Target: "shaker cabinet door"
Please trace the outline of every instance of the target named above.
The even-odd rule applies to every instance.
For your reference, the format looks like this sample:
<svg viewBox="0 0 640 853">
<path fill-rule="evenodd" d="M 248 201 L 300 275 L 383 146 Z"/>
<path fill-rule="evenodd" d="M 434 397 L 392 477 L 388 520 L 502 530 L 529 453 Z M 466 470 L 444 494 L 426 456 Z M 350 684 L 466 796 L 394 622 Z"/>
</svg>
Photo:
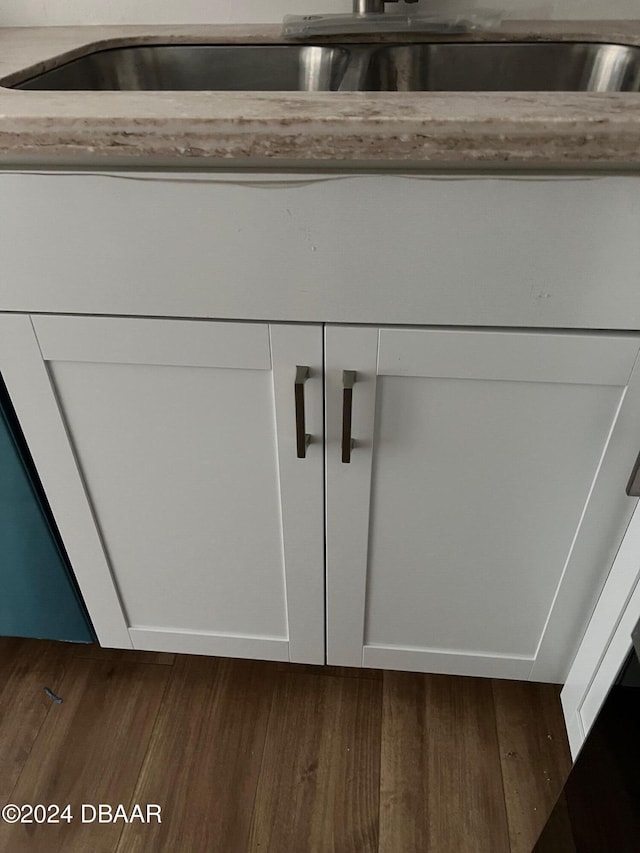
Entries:
<svg viewBox="0 0 640 853">
<path fill-rule="evenodd" d="M 327 571 L 328 663 L 547 681 L 564 678 L 635 505 L 624 491 L 640 445 L 640 371 L 635 367 L 640 341 L 637 335 L 330 327 L 326 328 Z"/>
<path fill-rule="evenodd" d="M 324 612 L 322 332 L 321 327 L 93 317 L 32 316 L 32 324 L 103 549 L 103 563 L 77 573 L 89 588 L 93 577 L 111 574 L 132 648 L 324 663 Z M 65 471 L 50 479 L 49 496 L 55 513 L 57 503 L 65 514 Z M 87 533 L 68 524 L 62 534 L 70 545 Z M 297 442 L 304 407 L 304 457 L 299 459 Z M 295 396 L 296 375 L 301 383 Z"/>
</svg>

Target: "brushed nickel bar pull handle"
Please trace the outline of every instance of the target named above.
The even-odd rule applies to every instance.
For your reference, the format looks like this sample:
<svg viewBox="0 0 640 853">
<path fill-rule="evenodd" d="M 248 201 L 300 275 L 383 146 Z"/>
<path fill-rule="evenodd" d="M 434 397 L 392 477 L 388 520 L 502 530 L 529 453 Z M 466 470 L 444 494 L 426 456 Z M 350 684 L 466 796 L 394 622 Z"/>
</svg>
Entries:
<svg viewBox="0 0 640 853">
<path fill-rule="evenodd" d="M 640 497 L 640 455 L 639 455 L 632 472 L 626 488 L 626 492 L 629 497 Z"/>
<path fill-rule="evenodd" d="M 305 407 L 304 384 L 310 375 L 310 368 L 307 366 L 296 366 L 296 372 L 294 388 L 295 400 L 296 434 L 297 454 L 297 458 L 306 458 L 306 450 L 311 441 L 311 435 L 305 433 Z"/>
<path fill-rule="evenodd" d="M 352 437 L 352 415 L 353 393 L 353 387 L 356 381 L 356 371 L 346 370 L 343 373 L 343 417 L 342 440 L 342 463 L 351 463 L 351 454 L 354 444 Z"/>
</svg>

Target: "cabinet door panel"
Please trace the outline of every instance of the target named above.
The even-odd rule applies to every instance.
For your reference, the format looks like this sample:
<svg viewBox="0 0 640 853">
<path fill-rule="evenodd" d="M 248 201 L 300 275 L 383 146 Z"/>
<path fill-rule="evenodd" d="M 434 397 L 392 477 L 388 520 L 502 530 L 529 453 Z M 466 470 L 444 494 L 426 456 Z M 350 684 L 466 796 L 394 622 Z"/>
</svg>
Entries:
<svg viewBox="0 0 640 853">
<path fill-rule="evenodd" d="M 320 662 L 324 661 L 322 485 L 322 344 L 320 328 L 223 323 L 48 316 L 32 318 L 99 529 L 134 647 Z M 311 366 L 312 374 L 305 387 L 308 430 L 316 435 L 305 459 L 296 458 L 294 395 L 296 362 Z"/>
<path fill-rule="evenodd" d="M 491 655 L 533 657 L 575 532 L 620 395 L 619 389 L 593 386 L 387 377 L 378 379 L 375 468 L 372 485 L 366 631 L 364 644 L 479 650 Z"/>
<path fill-rule="evenodd" d="M 214 625 L 217 633 L 287 638 L 284 571 L 277 463 L 274 447 L 273 385 L 269 370 L 184 369 L 180 367 L 62 362 L 52 361 L 51 372 L 131 628 L 155 626 L 187 632 L 207 632 Z"/>
<path fill-rule="evenodd" d="M 369 508 L 362 553 L 366 553 L 365 588 L 359 591 L 364 610 L 359 646 L 330 647 L 330 663 L 363 661 L 365 665 L 520 678 L 529 677 L 535 664 L 544 679 L 562 678 L 588 613 L 610 564 L 590 564 L 575 544 L 598 528 L 611 550 L 616 546 L 614 527 L 624 523 L 635 503 L 624 496 L 625 479 L 611 485 L 602 473 L 624 459 L 630 470 L 638 442 L 627 429 L 610 442 L 624 397 L 632 410 L 639 389 L 628 384 L 638 351 L 637 337 L 381 329 L 378 340 L 369 344 L 377 375 L 365 377 L 375 389 L 375 418 L 368 428 L 373 440 L 371 477 L 359 486 Z M 342 609 L 344 577 L 349 571 L 346 546 L 343 554 L 328 546 L 329 605 Z M 340 470 L 328 441 L 328 501 L 339 500 L 345 486 L 335 478 L 356 477 L 357 471 Z M 612 508 L 582 531 L 586 510 L 604 488 Z M 327 364 L 338 364 L 346 329 L 328 329 Z M 561 643 L 548 649 L 544 635 L 559 620 L 568 624 Z M 353 533 L 339 525 L 340 511 L 336 511 L 333 535 L 353 543 Z M 578 610 L 567 597 L 583 604 Z"/>
</svg>

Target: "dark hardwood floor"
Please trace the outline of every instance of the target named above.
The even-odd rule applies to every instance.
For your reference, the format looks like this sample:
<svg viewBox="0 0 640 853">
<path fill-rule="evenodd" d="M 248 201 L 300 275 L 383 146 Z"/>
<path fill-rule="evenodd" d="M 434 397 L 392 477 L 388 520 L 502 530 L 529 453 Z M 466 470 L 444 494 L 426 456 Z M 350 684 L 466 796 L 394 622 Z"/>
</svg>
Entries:
<svg viewBox="0 0 640 853">
<path fill-rule="evenodd" d="M 31 640 L 0 639 L 0 804 L 70 804 L 71 822 L 12 824 L 0 820 L 0 852 L 19 853 L 273 853 L 529 853 L 561 789 L 571 764 L 556 687 L 526 683 L 117 651 Z M 160 804 L 162 822 L 81 822 L 82 805 L 123 804 L 128 815 L 135 804 Z M 45 693 L 45 686 L 64 701 L 57 703 Z"/>
</svg>

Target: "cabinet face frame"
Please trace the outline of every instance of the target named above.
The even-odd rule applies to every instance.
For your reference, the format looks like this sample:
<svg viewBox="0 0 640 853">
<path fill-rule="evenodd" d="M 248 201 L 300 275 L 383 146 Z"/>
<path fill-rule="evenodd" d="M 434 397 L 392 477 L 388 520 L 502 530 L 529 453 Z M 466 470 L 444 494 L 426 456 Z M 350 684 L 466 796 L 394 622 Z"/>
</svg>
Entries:
<svg viewBox="0 0 640 853">
<path fill-rule="evenodd" d="M 321 663 L 325 660 L 324 598 L 322 338 L 321 327 L 123 318 L 0 315 L 0 366 L 11 393 L 102 646 L 148 649 Z M 278 508 L 273 508 L 282 525 L 286 638 L 207 633 L 128 625 L 126 615 L 126 600 L 122 602 L 101 536 L 99 519 L 95 518 L 73 439 L 47 361 L 85 361 L 100 364 L 138 364 L 264 370 L 272 398 L 264 428 L 274 434 L 273 451 L 277 473 Z M 296 363 L 311 368 L 305 390 L 307 429 L 313 436 L 304 459 L 296 458 L 294 393 Z"/>
<path fill-rule="evenodd" d="M 327 558 L 328 664 L 438 672 L 562 682 L 636 502 L 623 495 L 628 476 L 636 456 L 640 418 L 640 374 L 637 363 L 640 336 L 612 334 L 429 329 L 374 328 L 326 326 Z M 573 538 L 534 653 L 522 655 L 476 654 L 453 649 L 421 648 L 413 645 L 366 643 L 368 566 L 372 519 L 369 510 L 376 450 L 373 445 L 376 434 L 376 391 L 379 375 L 413 376 L 610 386 L 617 392 L 595 459 L 597 464 Z M 357 370 L 353 409 L 355 446 L 350 466 L 340 464 L 341 378 L 343 369 Z M 598 549 L 599 559 L 589 561 L 590 552 Z M 615 512 L 610 509 L 612 494 L 617 496 Z"/>
<path fill-rule="evenodd" d="M 98 638 L 103 647 L 133 648 L 119 597 L 91 509 L 84 485 L 66 430 L 55 393 L 29 316 L 0 314 L 0 368 L 68 555 Z"/>
</svg>

